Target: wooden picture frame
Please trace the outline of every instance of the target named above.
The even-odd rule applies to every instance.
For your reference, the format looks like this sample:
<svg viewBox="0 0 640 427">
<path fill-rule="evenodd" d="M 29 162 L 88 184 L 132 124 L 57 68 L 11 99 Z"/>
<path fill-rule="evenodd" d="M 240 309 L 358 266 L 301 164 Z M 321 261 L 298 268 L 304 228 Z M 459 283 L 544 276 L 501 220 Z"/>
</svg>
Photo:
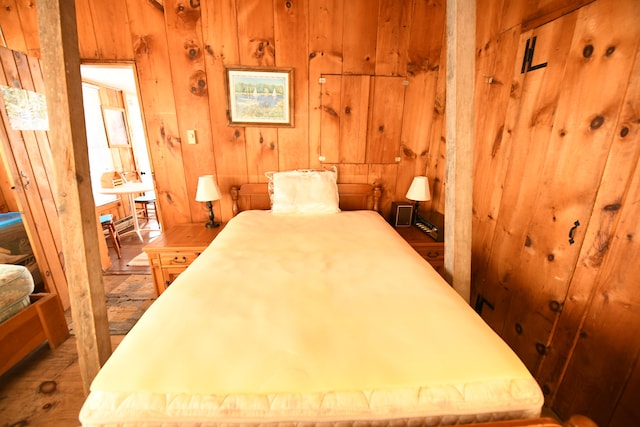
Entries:
<svg viewBox="0 0 640 427">
<path fill-rule="evenodd" d="M 105 130 L 109 147 L 126 147 L 130 146 L 129 135 L 125 111 L 123 108 L 109 107 L 102 106 L 102 110 Z"/>
<path fill-rule="evenodd" d="M 293 112 L 293 68 L 260 68 L 238 67 L 225 67 L 225 76 L 228 106 L 227 113 L 229 125 L 242 126 L 272 126 L 294 127 Z"/>
</svg>

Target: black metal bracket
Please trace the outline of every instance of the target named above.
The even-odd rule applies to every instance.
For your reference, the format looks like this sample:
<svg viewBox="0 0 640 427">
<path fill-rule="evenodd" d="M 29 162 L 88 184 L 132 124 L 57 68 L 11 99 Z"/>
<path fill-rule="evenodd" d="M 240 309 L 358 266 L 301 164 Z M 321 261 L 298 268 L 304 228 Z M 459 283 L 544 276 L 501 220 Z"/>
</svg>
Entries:
<svg viewBox="0 0 640 427">
<path fill-rule="evenodd" d="M 478 294 L 476 300 L 475 308 L 474 308 L 476 312 L 480 315 L 482 314 L 482 310 L 485 304 L 493 311 L 495 310 L 495 306 L 480 294 Z"/>
<path fill-rule="evenodd" d="M 532 39 L 527 39 L 524 53 L 522 66 L 521 70 L 521 74 L 538 69 L 543 68 L 547 66 L 547 62 L 541 63 L 536 65 L 532 65 L 535 48 L 537 38 L 535 35 Z"/>
</svg>

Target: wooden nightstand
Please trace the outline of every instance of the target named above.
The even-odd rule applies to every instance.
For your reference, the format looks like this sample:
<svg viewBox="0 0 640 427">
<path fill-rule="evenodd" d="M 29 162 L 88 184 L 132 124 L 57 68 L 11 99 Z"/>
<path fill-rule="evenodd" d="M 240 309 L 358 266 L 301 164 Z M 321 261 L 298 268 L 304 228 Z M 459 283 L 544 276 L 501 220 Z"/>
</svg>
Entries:
<svg viewBox="0 0 640 427">
<path fill-rule="evenodd" d="M 158 296 L 172 283 L 175 278 L 189 266 L 193 261 L 213 240 L 224 227 L 224 223 L 218 228 L 206 228 L 203 222 L 196 224 L 184 224 L 178 225 L 164 232 L 157 238 L 143 248 L 149 259 L 156 292 Z"/>
<path fill-rule="evenodd" d="M 422 231 L 415 226 L 408 227 L 399 227 L 395 228 L 398 233 L 426 260 L 436 269 L 440 275 L 444 277 L 444 242 L 438 242 Z"/>
</svg>

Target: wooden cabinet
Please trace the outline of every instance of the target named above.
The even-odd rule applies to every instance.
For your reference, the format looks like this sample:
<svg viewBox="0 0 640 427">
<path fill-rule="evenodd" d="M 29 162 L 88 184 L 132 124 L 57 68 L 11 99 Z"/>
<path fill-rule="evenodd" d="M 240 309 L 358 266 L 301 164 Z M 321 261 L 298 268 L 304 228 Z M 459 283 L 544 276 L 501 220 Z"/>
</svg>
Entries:
<svg viewBox="0 0 640 427">
<path fill-rule="evenodd" d="M 419 254 L 433 266 L 440 275 L 444 277 L 444 242 L 439 242 L 432 238 L 424 232 L 419 229 L 415 226 L 409 227 L 399 227 L 395 229 Z"/>
<path fill-rule="evenodd" d="M 183 224 L 175 226 L 163 233 L 156 239 L 143 248 L 149 258 L 150 266 L 157 295 L 159 295 L 174 281 L 176 277 L 188 267 L 213 240 L 224 227 L 224 224 L 217 228 L 206 228 L 202 222 L 195 224 Z"/>
</svg>

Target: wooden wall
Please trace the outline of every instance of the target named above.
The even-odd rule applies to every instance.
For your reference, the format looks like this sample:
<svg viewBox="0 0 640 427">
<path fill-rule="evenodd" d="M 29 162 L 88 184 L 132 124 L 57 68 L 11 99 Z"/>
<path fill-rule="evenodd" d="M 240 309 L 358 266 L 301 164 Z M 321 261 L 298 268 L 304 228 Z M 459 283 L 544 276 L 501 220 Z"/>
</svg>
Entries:
<svg viewBox="0 0 640 427">
<path fill-rule="evenodd" d="M 550 406 L 562 416 L 583 412 L 603 426 L 640 425 L 637 398 L 640 393 L 640 313 L 638 221 L 640 134 L 639 2 L 635 0 L 477 0 L 476 134 L 475 138 L 472 300 L 482 302 L 481 316 L 510 344 L 539 380 Z M 264 171 L 311 167 L 338 164 L 340 182 L 381 181 L 385 191 L 384 210 L 392 200 L 402 200 L 412 176 L 426 173 L 432 182 L 433 209 L 444 212 L 444 128 L 445 86 L 443 52 L 444 0 L 226 0 L 203 2 L 140 0 L 77 0 L 81 57 L 93 61 L 135 61 L 151 156 L 165 227 L 182 222 L 207 220 L 203 205 L 193 201 L 198 174 L 215 173 L 222 190 L 235 183 L 265 181 Z M 294 67 L 295 80 L 295 128 L 227 127 L 224 65 Z M 0 21 L 8 46 L 34 55 L 39 51 L 32 1 L 4 0 Z M 215 210 L 227 219 L 231 215 L 228 193 Z M 183 144 L 188 128 L 197 130 L 198 145 Z M 537 40 L 531 59 L 523 62 L 527 43 Z"/>
<path fill-rule="evenodd" d="M 70 300 L 64 260 L 62 254 L 61 230 L 55 198 L 52 154 L 48 132 L 40 130 L 16 130 L 12 128 L 4 101 L 0 103 L 0 157 L 2 161 L 0 165 L 0 192 L 6 204 L 12 210 L 21 212 L 24 225 L 47 292 L 57 293 L 64 309 L 69 308 Z M 0 46 L 0 85 L 40 93 L 44 93 L 44 81 L 39 60 Z"/>
<path fill-rule="evenodd" d="M 431 178 L 434 209 L 443 212 L 443 157 L 444 67 L 440 67 L 445 13 L 443 2 L 404 0 L 297 0 L 293 1 L 233 0 L 202 2 L 118 0 L 110 2 L 84 0 L 76 2 L 81 59 L 88 61 L 135 61 L 163 225 L 206 220 L 206 206 L 194 200 L 198 175 L 214 173 L 225 195 L 215 208 L 226 220 L 232 215 L 228 188 L 242 182 L 264 182 L 266 171 L 338 165 L 339 182 L 381 182 L 384 187 L 383 210 L 388 211 L 392 200 L 403 200 L 413 176 L 427 174 Z M 225 65 L 293 67 L 294 71 L 295 128 L 227 126 L 224 71 Z M 37 54 L 40 48 L 29 27 L 35 22 L 33 6 L 22 0 L 6 0 L 0 14 L 7 43 L 14 49 Z M 196 129 L 198 145 L 186 145 L 186 130 Z M 326 76 L 328 84 L 321 85 L 318 78 Z"/>
<path fill-rule="evenodd" d="M 540 382 L 548 402 L 562 417 L 578 412 L 591 416 L 602 426 L 627 426 L 640 424 L 640 412 L 637 408 L 640 385 L 640 287 L 639 195 L 640 117 L 640 30 L 637 25 L 640 14 L 640 2 L 604 0 L 577 2 L 557 2 L 557 10 L 534 10 L 535 2 L 479 1 L 478 29 L 477 102 L 473 228 L 473 300 L 482 305 L 482 316 L 520 356 Z M 531 61 L 524 60 L 525 49 L 536 41 Z"/>
</svg>

